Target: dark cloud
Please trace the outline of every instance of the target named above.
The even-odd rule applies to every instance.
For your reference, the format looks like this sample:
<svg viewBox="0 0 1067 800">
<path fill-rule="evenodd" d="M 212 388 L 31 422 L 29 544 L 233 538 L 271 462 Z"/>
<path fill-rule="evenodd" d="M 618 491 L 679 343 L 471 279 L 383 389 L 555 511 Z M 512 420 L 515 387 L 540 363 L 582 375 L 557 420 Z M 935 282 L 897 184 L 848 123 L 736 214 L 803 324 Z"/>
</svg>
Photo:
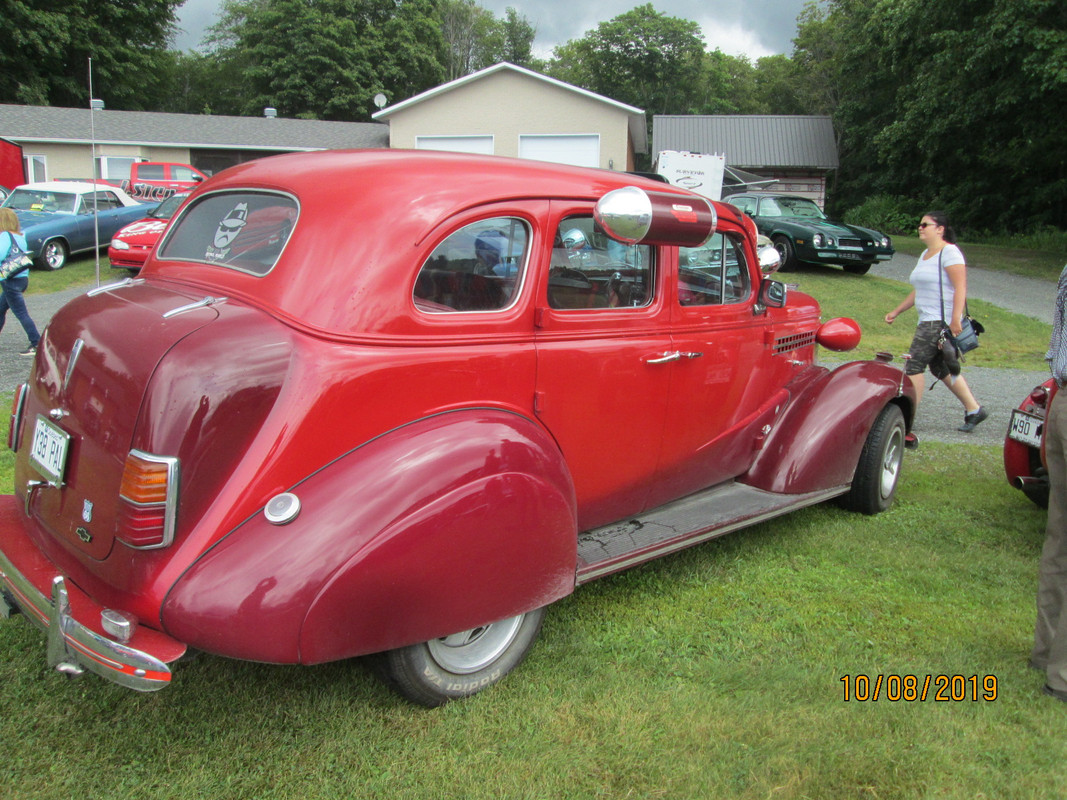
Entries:
<svg viewBox="0 0 1067 800">
<path fill-rule="evenodd" d="M 719 49 L 731 55 L 745 55 L 752 59 L 776 53 L 791 54 L 797 16 L 807 0 L 661 0 L 653 4 L 659 13 L 694 21 L 700 25 L 709 49 Z M 481 0 L 480 5 L 502 18 L 509 6 L 514 8 L 536 28 L 535 53 L 546 58 L 554 46 L 578 38 L 595 29 L 600 22 L 609 20 L 641 4 L 632 0 L 604 0 L 595 4 L 575 3 L 571 0 L 543 0 L 525 4 L 511 0 Z M 218 0 L 188 0 L 178 11 L 179 25 L 183 30 L 176 39 L 178 50 L 196 49 L 210 25 L 217 21 Z"/>
</svg>

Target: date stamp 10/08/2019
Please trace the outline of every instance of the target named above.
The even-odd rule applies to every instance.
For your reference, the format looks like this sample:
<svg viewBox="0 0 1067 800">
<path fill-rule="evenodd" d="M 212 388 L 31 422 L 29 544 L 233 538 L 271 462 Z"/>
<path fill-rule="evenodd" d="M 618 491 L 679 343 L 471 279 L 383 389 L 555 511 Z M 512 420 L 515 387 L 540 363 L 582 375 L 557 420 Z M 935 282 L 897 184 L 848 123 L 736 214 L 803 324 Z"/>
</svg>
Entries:
<svg viewBox="0 0 1067 800">
<path fill-rule="evenodd" d="M 840 680 L 843 685 L 843 701 L 848 702 L 872 702 L 882 700 L 890 702 L 922 702 L 930 700 L 935 702 L 994 701 L 998 698 L 998 678 L 994 675 L 902 675 L 894 674 L 870 676 L 863 674 L 841 676 Z"/>
</svg>

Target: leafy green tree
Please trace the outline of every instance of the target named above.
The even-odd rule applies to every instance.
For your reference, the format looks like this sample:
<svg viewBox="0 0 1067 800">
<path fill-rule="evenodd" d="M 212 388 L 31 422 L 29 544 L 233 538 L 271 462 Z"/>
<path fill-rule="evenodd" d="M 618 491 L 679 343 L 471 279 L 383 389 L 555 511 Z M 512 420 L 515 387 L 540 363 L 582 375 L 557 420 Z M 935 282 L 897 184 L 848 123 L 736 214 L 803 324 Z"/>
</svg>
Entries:
<svg viewBox="0 0 1067 800">
<path fill-rule="evenodd" d="M 600 24 L 581 38 L 556 47 L 546 69 L 551 76 L 645 110 L 649 114 L 683 113 L 699 105 L 704 97 L 699 89 L 704 67 L 704 41 L 698 23 L 661 14 L 649 3 Z"/>
<path fill-rule="evenodd" d="M 443 43 L 431 0 L 225 0 L 221 20 L 213 27 L 209 41 L 209 64 L 198 65 L 207 73 L 225 78 L 214 108 L 215 112 L 255 116 L 268 106 L 275 107 L 282 116 L 354 121 L 369 119 L 374 95 L 380 92 L 393 99 L 407 97 L 440 83 L 444 76 L 442 65 Z"/>
<path fill-rule="evenodd" d="M 112 109 L 141 110 L 163 82 L 162 72 L 167 65 L 166 44 L 174 31 L 175 13 L 184 0 L 78 0 L 61 4 L 51 0 L 0 0 L 0 18 L 3 24 L 4 46 L 0 48 L 0 102 L 68 107 L 89 107 L 89 58 L 92 62 L 93 91 Z"/>
<path fill-rule="evenodd" d="M 526 18 L 510 7 L 506 9 L 505 18 L 501 20 L 472 0 L 439 0 L 437 13 L 445 46 L 445 64 L 447 80 L 453 80 L 502 61 L 526 67 L 532 63 L 532 44 L 536 31 Z"/>
<path fill-rule="evenodd" d="M 807 10 L 798 27 L 796 58 L 813 84 L 819 79 L 842 143 L 838 205 L 857 205 L 872 194 L 923 198 L 929 206 L 947 207 L 961 227 L 1020 230 L 1042 225 L 1067 226 L 1067 129 L 1058 123 L 1057 111 L 1067 103 L 1067 5 L 1060 0 L 965 0 L 952 4 L 932 4 L 909 0 L 830 0 Z"/>
</svg>

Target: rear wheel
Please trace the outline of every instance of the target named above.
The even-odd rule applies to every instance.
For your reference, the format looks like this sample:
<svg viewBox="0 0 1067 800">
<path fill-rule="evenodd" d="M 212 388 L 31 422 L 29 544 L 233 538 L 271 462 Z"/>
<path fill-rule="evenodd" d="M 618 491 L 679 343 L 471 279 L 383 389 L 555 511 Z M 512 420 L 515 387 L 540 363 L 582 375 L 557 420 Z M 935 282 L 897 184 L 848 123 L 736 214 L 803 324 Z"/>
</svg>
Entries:
<svg viewBox="0 0 1067 800">
<path fill-rule="evenodd" d="M 65 242 L 59 239 L 53 239 L 45 243 L 42 248 L 38 261 L 38 265 L 43 269 L 55 271 L 63 268 L 68 260 L 69 254 L 69 250 Z"/>
<path fill-rule="evenodd" d="M 539 634 L 545 610 L 541 608 L 511 618 L 433 640 L 397 649 L 383 654 L 380 664 L 385 679 L 400 693 L 412 701 L 428 707 L 435 707 L 452 700 L 470 696 L 498 682 L 523 660 Z"/>
<path fill-rule="evenodd" d="M 842 503 L 846 509 L 870 515 L 882 512 L 891 505 L 899 479 L 903 459 L 905 428 L 903 414 L 898 406 L 891 404 L 884 408 L 877 418 L 869 433 L 861 453 L 850 491 L 843 498 Z"/>
</svg>

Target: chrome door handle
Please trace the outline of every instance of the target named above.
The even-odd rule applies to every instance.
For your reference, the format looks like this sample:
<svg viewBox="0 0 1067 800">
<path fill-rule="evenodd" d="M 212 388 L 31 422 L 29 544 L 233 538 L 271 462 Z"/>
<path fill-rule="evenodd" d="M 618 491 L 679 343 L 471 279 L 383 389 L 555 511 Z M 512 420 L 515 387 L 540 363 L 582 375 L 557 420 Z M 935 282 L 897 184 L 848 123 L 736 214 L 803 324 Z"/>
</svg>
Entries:
<svg viewBox="0 0 1067 800">
<path fill-rule="evenodd" d="M 661 364 L 681 360 L 682 358 L 693 359 L 702 357 L 703 352 L 685 352 L 675 351 L 673 352 L 665 353 L 656 358 L 648 359 L 646 363 L 651 364 Z"/>
<path fill-rule="evenodd" d="M 646 363 L 651 364 L 661 364 L 679 360 L 682 358 L 683 354 L 677 351 L 674 352 L 665 353 L 660 356 L 661 357 L 648 359 Z"/>
</svg>

